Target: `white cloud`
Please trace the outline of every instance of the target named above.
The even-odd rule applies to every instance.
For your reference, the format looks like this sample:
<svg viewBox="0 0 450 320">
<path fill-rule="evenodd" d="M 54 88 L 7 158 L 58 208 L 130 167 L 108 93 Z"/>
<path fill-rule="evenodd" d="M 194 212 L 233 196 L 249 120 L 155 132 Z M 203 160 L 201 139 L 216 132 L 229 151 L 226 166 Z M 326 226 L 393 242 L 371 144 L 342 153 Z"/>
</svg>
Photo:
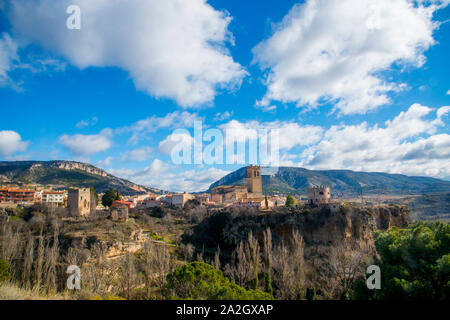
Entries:
<svg viewBox="0 0 450 320">
<path fill-rule="evenodd" d="M 109 156 L 107 157 L 103 160 L 101 160 L 97 162 L 97 166 L 98 166 L 104 169 L 111 166 L 114 159 L 112 156 Z"/>
<path fill-rule="evenodd" d="M 22 141 L 21 135 L 14 131 L 3 130 L 5 131 L 0 131 L 0 156 L 9 156 L 17 152 L 21 152 L 25 151 L 28 146 L 29 142 Z"/>
<path fill-rule="evenodd" d="M 193 127 L 195 121 L 200 121 L 203 119 L 196 113 L 190 113 L 186 111 L 180 112 L 176 111 L 166 115 L 162 117 L 152 116 L 145 119 L 140 120 L 130 126 L 118 129 L 117 133 L 131 132 L 132 134 L 131 138 L 129 139 L 129 143 L 134 144 L 138 143 L 140 139 L 144 139 L 147 135 L 155 132 L 161 129 L 189 128 Z"/>
<path fill-rule="evenodd" d="M 255 63 L 259 64 L 261 68 L 269 71 L 266 80 L 268 90 L 262 100 L 257 102 L 257 106 L 270 106 L 271 101 L 294 102 L 300 107 L 312 108 L 326 102 L 332 102 L 341 114 L 363 114 L 389 102 L 388 92 L 402 90 L 406 85 L 387 80 L 381 73 L 389 70 L 393 65 L 421 67 L 425 62 L 424 51 L 434 44 L 433 32 L 440 25 L 433 20 L 433 12 L 439 8 L 448 5 L 449 1 L 418 2 L 407 0 L 308 0 L 303 4 L 296 4 L 276 27 L 273 35 L 256 46 L 253 50 Z"/>
<path fill-rule="evenodd" d="M 229 112 L 230 111 L 226 111 L 222 113 L 217 113 L 214 118 L 214 121 L 223 121 L 228 119 L 232 117 L 234 113 L 233 111 Z"/>
<path fill-rule="evenodd" d="M 258 131 L 263 132 L 277 129 L 279 137 L 279 146 L 281 150 L 289 150 L 297 146 L 305 146 L 313 144 L 319 141 L 322 135 L 323 130 L 321 127 L 308 125 L 302 126 L 295 122 L 285 122 L 281 121 L 265 122 L 252 121 L 246 122 L 242 122 L 235 120 L 229 122 L 220 126 L 220 127 L 224 132 L 228 131 L 239 139 L 245 140 L 249 137 L 257 136 Z"/>
<path fill-rule="evenodd" d="M 136 183 L 171 191 L 180 192 L 191 192 L 207 190 L 210 185 L 217 180 L 228 174 L 230 172 L 214 168 L 210 168 L 201 170 L 189 170 L 177 172 L 177 168 L 166 163 L 158 159 L 154 159 L 150 166 L 142 170 L 131 170 L 127 169 L 121 170 L 110 170 L 111 173 L 120 177 L 127 179 Z"/>
<path fill-rule="evenodd" d="M 98 122 L 98 118 L 97 117 L 93 117 L 92 119 L 86 120 L 82 120 L 80 121 L 76 124 L 76 128 L 82 129 L 86 127 L 93 126 Z"/>
<path fill-rule="evenodd" d="M 448 95 L 450 95 L 450 89 L 445 93 Z"/>
<path fill-rule="evenodd" d="M 103 129 L 99 134 L 93 135 L 85 135 L 81 134 L 69 135 L 63 135 L 59 138 L 59 142 L 72 153 L 77 156 L 89 156 L 99 152 L 108 150 L 111 147 L 112 143 L 110 139 L 112 135 L 112 130 L 108 129 Z"/>
<path fill-rule="evenodd" d="M 13 69 L 13 65 L 18 59 L 17 51 L 18 49 L 17 43 L 6 33 L 2 33 L 0 39 L 0 87 L 12 83 L 8 73 Z"/>
<path fill-rule="evenodd" d="M 17 70 L 24 70 L 33 73 L 39 73 L 49 71 L 65 71 L 66 63 L 51 57 L 32 56 L 30 53 L 21 60 L 18 53 L 19 49 L 19 43 L 8 34 L 4 32 L 5 33 L 0 33 L 0 87 L 4 87 L 8 86 L 15 90 L 20 91 L 24 89 L 20 86 L 24 79 L 20 79 L 16 74 L 13 78 L 13 72 Z"/>
<path fill-rule="evenodd" d="M 433 113 L 433 109 L 414 103 L 406 112 L 402 112 L 392 120 L 386 122 L 384 128 L 377 125 L 370 126 L 365 122 L 358 125 L 345 125 L 333 126 L 327 130 L 320 142 L 306 149 L 301 155 L 302 159 L 297 165 L 315 169 L 347 169 L 365 171 L 373 171 L 433 176 L 446 178 L 450 176 L 450 135 L 444 133 L 436 134 L 437 128 L 443 125 L 442 118 L 446 113 L 441 107 L 436 113 L 438 118 L 432 119 L 425 119 Z"/>
<path fill-rule="evenodd" d="M 158 149 L 161 153 L 168 155 L 171 155 L 172 151 L 173 148 L 181 143 L 183 145 L 191 147 L 194 142 L 194 138 L 189 134 L 185 133 L 174 133 L 170 135 L 167 138 L 160 142 Z"/>
<path fill-rule="evenodd" d="M 440 108 L 439 108 L 437 112 L 437 117 L 440 119 L 449 113 L 450 113 L 450 106 L 444 106 Z"/>
<path fill-rule="evenodd" d="M 277 109 L 277 106 L 268 104 L 266 101 L 257 101 L 255 105 L 257 108 L 265 112 L 271 112 Z"/>
<path fill-rule="evenodd" d="M 149 147 L 144 147 L 136 149 L 130 151 L 123 155 L 122 154 L 121 160 L 124 161 L 133 161 L 142 162 L 150 159 L 153 149 Z"/>
<path fill-rule="evenodd" d="M 127 71 L 138 89 L 143 90 L 154 96 L 173 99 L 182 107 L 191 107 L 210 102 L 214 99 L 218 88 L 239 86 L 246 73 L 242 66 L 234 61 L 225 47 L 226 43 L 234 43 L 228 28 L 231 18 L 225 12 L 217 11 L 204 0 L 165 0 L 125 0 L 63 0 L 59 1 L 47 0 L 38 1 L 30 0 L 12 1 L 12 9 L 7 12 L 15 35 L 26 41 L 37 44 L 60 55 L 79 68 L 117 66 Z M 65 12 L 67 7 L 72 4 L 81 6 L 81 30 L 69 30 L 65 27 L 68 16 Z"/>
</svg>

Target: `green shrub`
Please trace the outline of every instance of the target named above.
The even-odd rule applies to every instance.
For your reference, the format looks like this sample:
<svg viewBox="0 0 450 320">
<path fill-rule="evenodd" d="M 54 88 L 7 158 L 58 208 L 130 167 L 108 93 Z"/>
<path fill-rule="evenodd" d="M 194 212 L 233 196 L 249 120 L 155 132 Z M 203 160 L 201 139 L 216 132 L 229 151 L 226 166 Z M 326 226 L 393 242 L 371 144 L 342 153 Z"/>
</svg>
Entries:
<svg viewBox="0 0 450 320">
<path fill-rule="evenodd" d="M 450 225 L 442 222 L 427 223 L 421 222 L 412 225 L 405 229 L 393 228 L 383 233 L 378 234 L 376 241 L 376 246 L 380 259 L 379 264 L 382 276 L 381 289 L 376 291 L 376 298 L 383 299 L 450 299 Z"/>
<path fill-rule="evenodd" d="M 307 288 L 306 293 L 306 300 L 316 300 L 316 291 L 314 287 L 309 287 L 311 288 Z"/>
<path fill-rule="evenodd" d="M 1 259 L 0 260 L 0 283 L 9 281 L 10 278 L 9 267 L 8 263 L 5 260 Z"/>
<path fill-rule="evenodd" d="M 208 264 L 200 262 L 194 262 L 178 268 L 167 276 L 167 281 L 164 287 L 164 295 L 168 298 L 174 299 L 217 300 L 272 300 L 273 296 L 260 290 L 247 290 L 239 286 L 225 277 L 221 271 Z"/>
</svg>

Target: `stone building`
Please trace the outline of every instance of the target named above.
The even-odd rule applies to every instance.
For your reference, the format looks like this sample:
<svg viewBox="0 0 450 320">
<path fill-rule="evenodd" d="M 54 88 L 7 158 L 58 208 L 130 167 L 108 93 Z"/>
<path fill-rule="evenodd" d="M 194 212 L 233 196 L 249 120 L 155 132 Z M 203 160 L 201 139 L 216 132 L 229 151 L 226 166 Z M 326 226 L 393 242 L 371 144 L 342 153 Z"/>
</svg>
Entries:
<svg viewBox="0 0 450 320">
<path fill-rule="evenodd" d="M 241 199 L 234 203 L 233 206 L 238 207 L 253 207 L 263 209 L 270 209 L 275 207 L 275 203 L 274 202 L 271 198 L 267 197 L 257 197 L 253 198 Z"/>
<path fill-rule="evenodd" d="M 126 222 L 128 220 L 129 212 L 128 207 L 126 206 L 122 206 L 120 207 L 112 208 L 110 211 L 110 219 L 113 221 L 122 221 Z"/>
<path fill-rule="evenodd" d="M 185 203 L 190 200 L 194 200 L 195 198 L 195 196 L 187 193 L 178 193 L 172 195 L 172 205 L 180 207 L 184 207 Z"/>
<path fill-rule="evenodd" d="M 248 197 L 248 192 L 246 186 L 219 186 L 211 189 L 211 201 L 220 204 L 230 204 L 234 202 Z"/>
<path fill-rule="evenodd" d="M 262 186 L 261 167 L 259 166 L 248 166 L 247 169 L 247 189 L 248 193 L 253 195 L 255 197 L 261 197 L 262 195 Z"/>
<path fill-rule="evenodd" d="M 264 198 L 262 192 L 262 187 L 261 166 L 247 166 L 247 186 L 229 185 L 219 186 L 211 189 L 211 201 L 218 204 L 232 204 L 237 202 L 243 199 Z"/>
<path fill-rule="evenodd" d="M 90 188 L 71 188 L 68 192 L 68 207 L 70 215 L 75 216 L 89 216 L 94 209 L 95 211 L 96 205 L 94 197 L 91 193 Z"/>
<path fill-rule="evenodd" d="M 312 186 L 307 188 L 307 190 L 308 204 L 313 205 L 325 205 L 330 203 L 331 195 L 329 186 Z"/>
</svg>

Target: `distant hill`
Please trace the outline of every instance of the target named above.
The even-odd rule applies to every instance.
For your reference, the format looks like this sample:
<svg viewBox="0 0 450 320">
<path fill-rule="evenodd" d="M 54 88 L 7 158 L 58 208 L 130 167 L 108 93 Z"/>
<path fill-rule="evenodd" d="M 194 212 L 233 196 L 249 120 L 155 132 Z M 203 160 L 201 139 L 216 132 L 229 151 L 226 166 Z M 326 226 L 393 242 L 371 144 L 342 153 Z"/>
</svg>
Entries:
<svg viewBox="0 0 450 320">
<path fill-rule="evenodd" d="M 129 181 L 114 176 L 101 169 L 89 164 L 71 161 L 0 161 L 0 184 L 13 184 L 24 185 L 29 184 L 52 185 L 56 187 L 87 187 L 92 186 L 99 192 L 104 192 L 111 187 L 119 191 L 124 195 L 133 195 L 148 192 L 161 193 L 161 190 L 138 185 Z"/>
<path fill-rule="evenodd" d="M 420 177 L 374 172 L 358 172 L 347 170 L 312 170 L 296 167 L 283 167 L 275 168 L 263 167 L 262 171 L 263 191 L 265 194 L 280 193 L 305 194 L 307 186 L 314 185 L 327 185 L 331 186 L 333 195 L 343 195 L 348 196 L 361 194 L 361 190 L 364 194 L 385 194 L 394 195 L 438 193 L 450 191 L 450 182 L 428 177 Z M 246 185 L 247 181 L 246 176 L 246 166 L 229 174 L 211 185 L 210 189 L 217 186 L 224 185 Z"/>
</svg>

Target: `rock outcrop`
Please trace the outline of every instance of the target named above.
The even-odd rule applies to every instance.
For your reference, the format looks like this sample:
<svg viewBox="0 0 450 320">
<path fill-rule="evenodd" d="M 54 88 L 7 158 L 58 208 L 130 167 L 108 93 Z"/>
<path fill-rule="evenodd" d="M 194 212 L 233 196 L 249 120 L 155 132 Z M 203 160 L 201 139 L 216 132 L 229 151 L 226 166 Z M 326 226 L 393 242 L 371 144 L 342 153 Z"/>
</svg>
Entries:
<svg viewBox="0 0 450 320">
<path fill-rule="evenodd" d="M 271 228 L 274 243 L 280 243 L 288 240 L 294 230 L 298 231 L 307 245 L 334 245 L 349 240 L 354 240 L 362 243 L 373 244 L 375 234 L 377 230 L 386 230 L 394 226 L 401 227 L 406 227 L 408 223 L 408 210 L 401 206 L 382 206 L 370 208 L 342 207 L 339 211 L 333 212 L 327 207 L 314 209 L 281 213 L 263 214 L 242 214 L 235 216 L 229 212 L 222 212 L 204 221 L 193 229 L 190 235 L 185 234 L 184 238 L 185 242 L 191 242 L 211 248 L 217 248 L 218 244 L 221 248 L 232 250 L 241 241 L 246 241 L 250 230 L 257 239 L 262 241 L 264 232 L 267 228 Z"/>
</svg>

